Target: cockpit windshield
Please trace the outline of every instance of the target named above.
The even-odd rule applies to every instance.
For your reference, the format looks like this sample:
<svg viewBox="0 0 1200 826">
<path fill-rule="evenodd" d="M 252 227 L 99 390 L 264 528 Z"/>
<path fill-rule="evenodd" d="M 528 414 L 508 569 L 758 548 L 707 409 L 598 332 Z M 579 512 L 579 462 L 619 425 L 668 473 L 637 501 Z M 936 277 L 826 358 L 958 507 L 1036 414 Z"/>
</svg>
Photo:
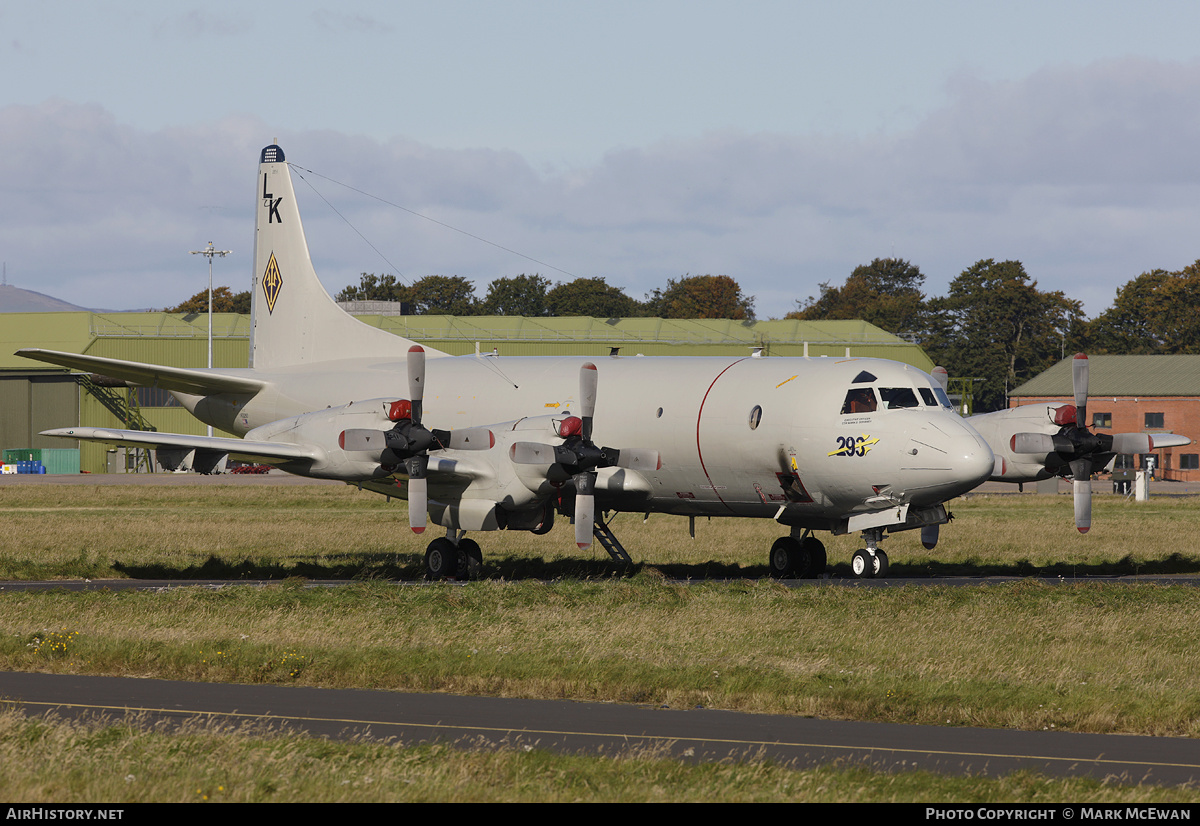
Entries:
<svg viewBox="0 0 1200 826">
<path fill-rule="evenodd" d="M 847 394 L 841 411 L 842 415 L 849 414 L 867 413 L 876 411 L 878 406 L 877 400 L 873 390 L 869 387 L 852 388 Z"/>
<path fill-rule="evenodd" d="M 903 387 L 899 388 L 880 388 L 880 395 L 887 409 L 911 408 L 920 407 L 920 402 L 911 387 Z"/>
<path fill-rule="evenodd" d="M 883 387 L 865 386 L 853 387 L 847 391 L 841 411 L 842 415 L 872 413 L 881 409 L 885 410 L 918 408 L 923 407 L 953 409 L 953 405 L 944 389 L 937 385 L 916 387 Z M 864 372 L 856 378 L 855 383 L 865 380 L 875 380 L 874 376 Z"/>
<path fill-rule="evenodd" d="M 948 409 L 953 409 L 953 405 L 946 391 L 940 387 L 935 387 L 934 391 L 937 397 L 943 406 Z"/>
</svg>

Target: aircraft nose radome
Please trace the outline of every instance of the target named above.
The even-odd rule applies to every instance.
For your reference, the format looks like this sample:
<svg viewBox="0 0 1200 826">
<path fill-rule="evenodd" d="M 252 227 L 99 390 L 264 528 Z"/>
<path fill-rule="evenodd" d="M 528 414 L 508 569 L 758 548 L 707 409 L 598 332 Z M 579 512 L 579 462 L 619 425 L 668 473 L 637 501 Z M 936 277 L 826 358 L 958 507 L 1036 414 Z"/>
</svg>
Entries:
<svg viewBox="0 0 1200 826">
<path fill-rule="evenodd" d="M 910 431 L 911 437 L 901 474 L 902 482 L 913 503 L 925 505 L 945 502 L 972 490 L 992 475 L 995 460 L 989 445 L 970 425 L 956 415 L 948 413 L 929 418 L 917 431 Z"/>
<path fill-rule="evenodd" d="M 962 432 L 955 435 L 952 455 L 955 460 L 953 464 L 957 478 L 963 486 L 963 492 L 968 491 L 988 480 L 994 471 L 996 459 L 987 442 L 972 428 L 967 423 L 961 422 Z"/>
</svg>

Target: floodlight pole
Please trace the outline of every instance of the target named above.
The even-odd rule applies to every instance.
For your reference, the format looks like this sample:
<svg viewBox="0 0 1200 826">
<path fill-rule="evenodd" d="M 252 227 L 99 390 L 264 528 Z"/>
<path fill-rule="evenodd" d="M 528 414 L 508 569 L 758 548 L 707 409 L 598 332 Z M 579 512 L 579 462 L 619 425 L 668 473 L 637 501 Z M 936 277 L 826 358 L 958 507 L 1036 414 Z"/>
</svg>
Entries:
<svg viewBox="0 0 1200 826">
<path fill-rule="evenodd" d="M 207 366 L 211 370 L 213 366 L 213 298 L 212 275 L 212 260 L 214 256 L 224 257 L 232 252 L 228 250 L 220 251 L 214 249 L 213 244 L 210 240 L 206 249 L 198 251 L 191 251 L 191 254 L 200 254 L 208 258 L 209 279 L 208 290 L 208 345 Z M 207 435 L 211 437 L 214 430 L 210 424 L 207 429 Z"/>
</svg>

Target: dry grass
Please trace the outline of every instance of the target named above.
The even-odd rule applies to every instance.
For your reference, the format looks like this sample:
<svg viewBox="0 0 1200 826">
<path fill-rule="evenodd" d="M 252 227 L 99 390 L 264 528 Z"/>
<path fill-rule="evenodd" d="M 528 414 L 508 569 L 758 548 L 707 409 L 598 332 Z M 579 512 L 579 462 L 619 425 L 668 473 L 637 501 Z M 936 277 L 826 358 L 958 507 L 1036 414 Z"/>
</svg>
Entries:
<svg viewBox="0 0 1200 826">
<path fill-rule="evenodd" d="M 1200 736 L 1199 659 L 1192 630 L 1200 601 L 1194 588 L 1108 585 L 1050 586 L 1032 582 L 968 589 L 930 587 L 893 589 L 785 588 L 772 582 L 679 585 L 644 575 L 614 582 L 497 582 L 409 587 L 370 582 L 333 589 L 285 585 L 150 593 L 9 593 L 0 598 L 0 668 L 151 676 L 227 682 L 258 682 L 655 703 L 899 722 Z"/>
<path fill-rule="evenodd" d="M 606 757 L 569 756 L 492 748 L 456 749 L 444 745 L 411 747 L 375 742 L 330 742 L 287 733 L 186 722 L 181 731 L 147 733 L 131 725 L 26 719 L 17 713 L 0 711 L 0 797 L 10 804 L 107 804 L 224 802 L 243 803 L 286 802 L 818 802 L 1026 803 L 1047 806 L 1064 800 L 1079 804 L 1195 804 L 1200 798 L 1192 788 L 1133 787 L 1082 779 L 1052 779 L 1023 771 L 1002 777 L 940 777 L 923 772 L 879 773 L 863 768 L 830 766 L 799 770 L 766 762 L 693 765 L 652 752 L 637 751 Z"/>
<path fill-rule="evenodd" d="M 0 486 L 0 531 L 5 539 L 0 561 L 0 579 L 35 579 L 67 577 L 282 577 L 419 579 L 426 539 L 408 531 L 406 504 L 344 486 L 230 486 Z M 896 574 L 1062 574 L 1200 572 L 1200 555 L 1179 540 L 1198 524 L 1195 498 L 1159 498 L 1140 504 L 1109 495 L 1096 496 L 1093 532 L 1083 537 L 1073 528 L 1069 496 L 975 495 L 951 504 L 957 520 L 942 529 L 942 543 L 932 552 L 922 549 L 916 531 L 892 535 L 884 544 Z M 694 541 L 684 517 L 621 515 L 611 524 L 635 561 L 680 578 L 764 576 L 767 548 L 784 531 L 770 520 L 698 519 Z M 616 570 L 598 543 L 582 554 L 575 548 L 570 525 L 562 518 L 548 537 L 506 531 L 477 535 L 492 577 L 609 576 Z M 823 535 L 833 574 L 849 576 L 848 561 L 861 539 Z"/>
<path fill-rule="evenodd" d="M 339 486 L 229 487 L 0 487 L 0 578 L 143 577 L 330 577 L 360 581 L 339 589 L 307 588 L 296 578 L 265 588 L 185 589 L 162 593 L 0 593 L 0 668 L 11 669 L 665 703 L 902 722 L 1200 736 L 1199 662 L 1193 639 L 1200 598 L 1194 588 L 1092 584 L 1051 586 L 1031 581 L 978 588 L 786 588 L 764 579 L 766 550 L 781 529 L 768 521 L 698 520 L 695 541 L 681 518 L 620 516 L 613 525 L 638 564 L 630 571 L 616 570 L 599 547 L 580 555 L 565 520 L 546 538 L 508 532 L 482 535 L 488 582 L 397 587 L 388 580 L 420 578 L 424 543 L 409 532 L 404 504 Z M 0 720 L 0 797 L 21 800 L 319 800 L 1113 800 L 1110 788 L 1021 776 L 960 786 L 959 781 L 830 770 L 797 773 L 763 765 L 718 776 L 642 754 L 626 762 L 405 750 L 371 744 L 317 745 L 224 732 L 198 732 L 186 747 L 125 732 Z M 1178 539 L 1196 532 L 1196 500 L 1161 498 L 1144 505 L 1098 495 L 1092 534 L 1081 536 L 1072 528 L 1070 497 L 998 496 L 956 501 L 940 547 L 927 553 L 912 532 L 886 542 L 895 573 L 1140 573 L 1200 570 L 1200 559 Z M 834 575 L 845 576 L 856 537 L 826 538 Z M 659 572 L 694 580 L 690 585 L 671 584 Z M 279 760 L 299 768 L 281 774 Z"/>
</svg>

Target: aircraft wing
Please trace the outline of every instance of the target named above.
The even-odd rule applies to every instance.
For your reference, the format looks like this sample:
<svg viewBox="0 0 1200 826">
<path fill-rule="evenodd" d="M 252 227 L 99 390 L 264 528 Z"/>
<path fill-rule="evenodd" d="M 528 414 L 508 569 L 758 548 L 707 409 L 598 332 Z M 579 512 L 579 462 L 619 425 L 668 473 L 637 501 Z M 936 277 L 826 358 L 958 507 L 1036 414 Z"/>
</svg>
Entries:
<svg viewBox="0 0 1200 826">
<path fill-rule="evenodd" d="M 153 386 L 194 395 L 208 395 L 218 393 L 256 393 L 267 385 L 264 381 L 248 377 L 218 374 L 199 369 L 180 368 L 34 348 L 17 350 L 16 355 L 31 359 L 107 376 L 138 385 Z"/>
<path fill-rule="evenodd" d="M 308 460 L 319 460 L 324 453 L 318 447 L 275 442 L 243 440 L 238 438 L 216 437 L 91 427 L 67 427 L 43 431 L 40 435 L 68 438 L 112 444 L 137 444 L 152 447 L 192 449 L 230 454 L 242 458 L 267 464 L 283 461 Z"/>
</svg>

